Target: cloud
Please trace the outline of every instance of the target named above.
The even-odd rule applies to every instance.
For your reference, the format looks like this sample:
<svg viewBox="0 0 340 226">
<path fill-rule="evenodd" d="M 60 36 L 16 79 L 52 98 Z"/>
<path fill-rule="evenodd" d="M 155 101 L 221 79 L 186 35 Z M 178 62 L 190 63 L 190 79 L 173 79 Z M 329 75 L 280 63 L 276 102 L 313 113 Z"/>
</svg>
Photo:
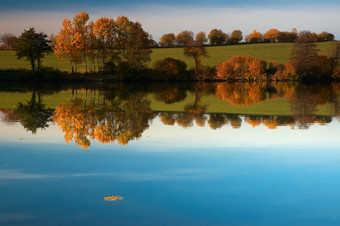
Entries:
<svg viewBox="0 0 340 226">
<path fill-rule="evenodd" d="M 155 40 L 158 40 L 163 34 L 172 32 L 177 33 L 183 30 L 191 30 L 195 32 L 204 31 L 208 33 L 212 28 L 219 28 L 226 32 L 231 32 L 235 29 L 241 30 L 245 35 L 255 29 L 263 33 L 271 28 L 276 28 L 280 30 L 289 31 L 294 27 L 300 30 L 309 30 L 317 32 L 327 31 L 335 34 L 337 38 L 340 38 L 340 27 L 337 21 L 340 21 L 339 6 L 329 7 L 307 7 L 294 9 L 290 8 L 283 9 L 263 8 L 224 8 L 204 7 L 182 8 L 160 5 L 147 5 L 122 10 L 103 8 L 92 8 L 89 12 L 92 19 L 94 20 L 102 16 L 110 16 L 114 18 L 120 15 L 125 15 L 133 20 L 137 20 L 141 22 L 145 30 L 152 34 Z M 47 33 L 56 33 L 61 28 L 62 20 L 66 17 L 70 18 L 77 12 L 65 11 L 61 12 L 53 11 L 49 12 L 33 11 L 13 11 L 15 12 L 1 13 L 0 18 L 0 33 L 9 32 L 17 34 L 30 27 L 34 27 Z"/>
</svg>

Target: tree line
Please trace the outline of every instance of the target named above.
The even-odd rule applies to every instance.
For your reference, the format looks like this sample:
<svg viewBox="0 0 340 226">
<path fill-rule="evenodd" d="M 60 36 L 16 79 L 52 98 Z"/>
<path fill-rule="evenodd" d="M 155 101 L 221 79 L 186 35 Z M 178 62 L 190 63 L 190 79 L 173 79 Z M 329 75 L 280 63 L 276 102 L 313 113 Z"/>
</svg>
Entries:
<svg viewBox="0 0 340 226">
<path fill-rule="evenodd" d="M 298 31 L 294 28 L 291 32 L 285 31 L 280 31 L 273 28 L 264 33 L 263 34 L 255 30 L 249 34 L 244 37 L 242 31 L 238 30 L 235 30 L 231 33 L 226 33 L 219 29 L 212 29 L 208 35 L 203 31 L 201 31 L 194 36 L 194 32 L 186 30 L 181 32 L 176 35 L 173 33 L 164 34 L 160 39 L 159 44 L 162 47 L 177 47 L 186 46 L 189 42 L 196 41 L 202 43 L 202 44 L 219 45 L 235 44 L 239 43 L 244 39 L 244 43 L 267 43 L 290 42 L 295 42 L 298 35 Z M 334 35 L 328 32 L 323 32 L 319 34 L 312 33 L 313 38 L 315 42 L 320 41 L 334 41 Z"/>
</svg>

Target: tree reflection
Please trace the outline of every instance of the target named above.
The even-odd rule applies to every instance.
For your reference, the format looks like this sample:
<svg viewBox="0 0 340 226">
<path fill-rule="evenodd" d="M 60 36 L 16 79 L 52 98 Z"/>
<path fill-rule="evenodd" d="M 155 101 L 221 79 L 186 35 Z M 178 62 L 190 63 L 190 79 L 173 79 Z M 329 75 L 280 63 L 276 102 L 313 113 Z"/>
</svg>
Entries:
<svg viewBox="0 0 340 226">
<path fill-rule="evenodd" d="M 144 130 L 148 128 L 155 115 L 150 108 L 150 101 L 141 95 L 135 95 L 133 94 L 128 97 L 124 96 L 123 100 L 111 93 L 104 94 L 96 96 L 96 94 L 92 95 L 88 105 L 83 104 L 87 101 L 80 99 L 71 100 L 69 104 L 63 103 L 59 104 L 54 115 L 55 121 L 60 127 L 64 133 L 66 142 L 73 140 L 80 146 L 87 149 L 91 144 L 91 139 L 95 139 L 102 143 L 112 143 L 116 141 L 121 145 L 126 145 L 131 140 L 139 139 L 144 131 Z M 107 96 L 111 97 L 110 99 L 106 100 Z M 92 100 L 97 98 L 97 102 Z"/>
<path fill-rule="evenodd" d="M 48 127 L 51 120 L 50 118 L 52 114 L 53 111 L 50 109 L 46 109 L 44 104 L 42 104 L 41 96 L 39 91 L 34 90 L 31 99 L 25 104 L 24 104 L 20 102 L 18 103 L 17 112 L 16 112 L 20 122 L 24 128 L 28 131 L 31 131 L 34 135 L 37 131 L 38 128 L 43 129 Z"/>
</svg>

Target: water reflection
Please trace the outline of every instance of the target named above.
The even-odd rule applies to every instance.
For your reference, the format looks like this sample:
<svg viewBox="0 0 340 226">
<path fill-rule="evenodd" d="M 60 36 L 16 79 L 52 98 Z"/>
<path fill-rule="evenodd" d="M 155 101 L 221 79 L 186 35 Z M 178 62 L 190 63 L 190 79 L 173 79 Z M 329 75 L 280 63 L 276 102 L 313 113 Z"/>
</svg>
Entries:
<svg viewBox="0 0 340 226">
<path fill-rule="evenodd" d="M 338 117 L 340 112 L 339 95 L 340 88 L 339 84 L 320 85 L 304 85 L 296 83 L 197 83 L 175 84 L 129 85 L 117 84 L 99 89 L 95 87 L 75 88 L 67 89 L 68 99 L 57 103 L 54 108 L 47 108 L 43 101 L 48 92 L 34 88 L 31 92 L 31 98 L 25 103 L 18 101 L 16 109 L 5 109 L 1 110 L 4 116 L 2 120 L 9 124 L 14 121 L 19 121 L 26 130 L 35 133 L 39 129 L 47 128 L 51 122 L 56 125 L 63 131 L 66 142 L 74 141 L 78 145 L 87 149 L 91 144 L 91 140 L 96 140 L 104 144 L 116 142 L 121 145 L 126 145 L 132 140 L 137 140 L 142 137 L 143 132 L 149 128 L 154 118 L 158 116 L 162 124 L 171 126 L 178 125 L 184 128 L 189 128 L 195 125 L 208 127 L 214 130 L 227 126 L 237 129 L 241 128 L 243 123 L 249 124 L 254 128 L 263 125 L 270 129 L 274 129 L 280 126 L 288 126 L 294 129 L 307 129 L 314 123 L 325 125 L 332 122 L 334 116 Z M 257 104 L 270 100 L 274 111 L 282 107 L 282 102 L 275 102 L 284 98 L 290 111 L 288 115 L 258 115 L 251 113 L 252 109 L 260 108 Z M 233 106 L 249 106 L 246 113 L 232 114 L 227 109 L 225 113 L 216 113 L 209 109 L 217 109 L 219 104 L 212 105 L 219 99 Z M 167 110 L 152 110 L 152 103 L 160 108 L 177 104 L 181 109 Z M 202 97 L 207 97 L 210 102 Z"/>
</svg>

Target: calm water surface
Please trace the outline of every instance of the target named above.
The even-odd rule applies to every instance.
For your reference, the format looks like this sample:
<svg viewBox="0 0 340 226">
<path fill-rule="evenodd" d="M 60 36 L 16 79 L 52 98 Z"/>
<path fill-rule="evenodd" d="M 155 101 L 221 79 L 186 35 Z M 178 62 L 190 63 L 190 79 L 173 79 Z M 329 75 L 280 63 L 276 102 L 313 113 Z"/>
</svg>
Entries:
<svg viewBox="0 0 340 226">
<path fill-rule="evenodd" d="M 276 84 L 222 83 L 199 83 L 195 84 L 111 85 L 91 85 L 59 87 L 5 87 L 0 93 L 0 225 L 340 225 L 340 143 L 339 102 L 340 86 L 336 84 L 318 86 L 280 83 Z M 104 201 L 104 197 L 115 196 L 124 198 L 116 201 Z"/>
</svg>

